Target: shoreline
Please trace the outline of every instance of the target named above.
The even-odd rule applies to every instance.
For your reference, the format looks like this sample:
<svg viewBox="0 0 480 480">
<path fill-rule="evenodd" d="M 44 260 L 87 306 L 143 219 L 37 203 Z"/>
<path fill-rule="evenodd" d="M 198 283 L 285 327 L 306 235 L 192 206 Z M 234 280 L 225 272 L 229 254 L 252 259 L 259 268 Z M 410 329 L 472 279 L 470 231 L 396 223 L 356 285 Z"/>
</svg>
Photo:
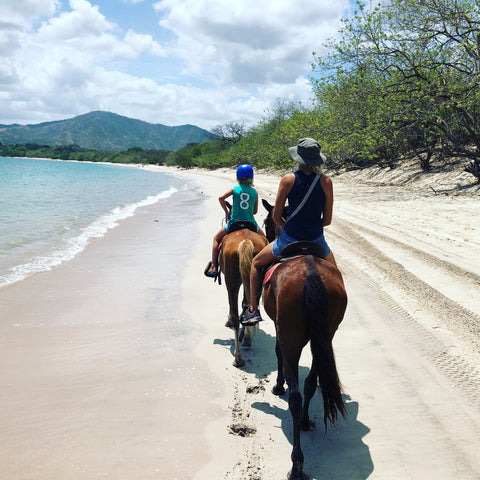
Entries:
<svg viewBox="0 0 480 480">
<path fill-rule="evenodd" d="M 0 455 L 4 475 L 9 478 L 31 480 L 92 478 L 159 479 L 178 474 L 180 478 L 191 478 L 196 468 L 208 460 L 203 432 L 207 423 L 222 413 L 210 400 L 222 387 L 213 375 L 206 371 L 205 361 L 193 354 L 193 348 L 204 333 L 200 324 L 193 322 L 179 310 L 181 273 L 190 255 L 193 239 L 178 240 L 173 247 L 162 227 L 167 221 L 170 235 L 177 236 L 189 233 L 184 224 L 198 216 L 198 191 L 176 193 L 176 204 L 161 202 L 138 209 L 133 216 L 123 220 L 103 237 L 95 239 L 73 260 L 0 290 L 0 315 L 1 373 L 0 406 L 2 410 Z M 187 450 L 192 462 L 182 462 L 182 455 Z M 197 372 L 205 372 L 200 385 L 196 380 Z"/>
</svg>

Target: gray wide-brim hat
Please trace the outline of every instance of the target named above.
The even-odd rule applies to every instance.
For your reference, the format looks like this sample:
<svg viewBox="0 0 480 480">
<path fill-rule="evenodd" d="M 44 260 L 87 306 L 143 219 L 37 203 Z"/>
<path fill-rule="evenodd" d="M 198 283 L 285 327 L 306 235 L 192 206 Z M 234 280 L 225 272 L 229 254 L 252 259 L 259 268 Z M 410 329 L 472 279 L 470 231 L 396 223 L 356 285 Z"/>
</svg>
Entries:
<svg viewBox="0 0 480 480">
<path fill-rule="evenodd" d="M 311 138 L 301 138 L 298 143 L 297 146 L 288 148 L 289 152 L 292 159 L 298 163 L 313 166 L 319 166 L 323 164 L 326 160 L 326 156 L 322 154 L 320 144 L 315 140 Z"/>
</svg>

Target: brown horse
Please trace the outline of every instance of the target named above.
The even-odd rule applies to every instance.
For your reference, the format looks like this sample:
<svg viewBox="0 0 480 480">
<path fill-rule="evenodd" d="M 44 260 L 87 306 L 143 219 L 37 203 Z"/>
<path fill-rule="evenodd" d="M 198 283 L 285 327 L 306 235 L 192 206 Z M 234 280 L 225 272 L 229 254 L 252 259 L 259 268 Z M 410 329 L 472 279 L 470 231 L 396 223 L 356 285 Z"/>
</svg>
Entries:
<svg viewBox="0 0 480 480">
<path fill-rule="evenodd" d="M 347 297 L 342 277 L 338 269 L 327 261 L 309 254 L 301 254 L 282 262 L 276 267 L 264 288 L 264 308 L 276 325 L 276 351 L 278 367 L 277 381 L 272 393 L 278 395 L 285 394 L 284 383 L 288 384 L 288 402 L 293 421 L 293 432 L 292 469 L 288 478 L 292 480 L 298 480 L 306 478 L 303 472 L 304 457 L 300 443 L 300 430 L 308 430 L 313 424 L 309 418 L 309 405 L 317 387 L 320 387 L 323 398 L 325 429 L 329 420 L 332 425 L 336 422 L 339 413 L 345 417 L 346 411 L 336 366 L 332 343 L 333 337 L 344 315 L 347 303 Z M 302 350 L 309 341 L 312 354 L 312 365 L 304 385 L 304 395 L 303 406 L 298 379 L 298 366 Z M 272 242 L 273 222 L 271 211 L 273 207 L 269 206 L 269 214 L 266 220 L 266 231 Z"/>
<path fill-rule="evenodd" d="M 228 294 L 229 306 L 229 314 L 226 326 L 234 328 L 235 336 L 234 366 L 241 367 L 245 363 L 241 356 L 239 336 L 239 329 L 240 325 L 238 309 L 238 299 L 240 287 L 243 285 L 243 295 L 242 308 L 250 303 L 250 271 L 253 258 L 268 242 L 265 236 L 247 229 L 241 229 L 228 234 L 223 238 L 218 260 L 220 268 L 224 275 Z M 243 341 L 242 345 L 247 347 L 251 346 L 251 336 L 252 330 L 256 327 L 246 327 L 244 333 Z"/>
</svg>

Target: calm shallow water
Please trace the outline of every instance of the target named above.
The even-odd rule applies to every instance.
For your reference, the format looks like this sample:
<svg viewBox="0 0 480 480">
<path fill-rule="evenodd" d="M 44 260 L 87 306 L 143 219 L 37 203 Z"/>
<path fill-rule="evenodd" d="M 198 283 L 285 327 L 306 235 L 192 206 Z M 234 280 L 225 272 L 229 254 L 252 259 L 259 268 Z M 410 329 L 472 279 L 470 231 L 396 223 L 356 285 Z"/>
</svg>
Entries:
<svg viewBox="0 0 480 480">
<path fill-rule="evenodd" d="M 102 236 L 120 220 L 132 216 L 137 208 L 168 199 L 174 193 L 188 186 L 185 180 L 158 172 L 147 171 L 139 168 L 118 165 L 0 157 L 0 287 L 17 282 L 34 273 L 47 270 L 73 258 L 89 243 L 90 239 Z"/>
</svg>

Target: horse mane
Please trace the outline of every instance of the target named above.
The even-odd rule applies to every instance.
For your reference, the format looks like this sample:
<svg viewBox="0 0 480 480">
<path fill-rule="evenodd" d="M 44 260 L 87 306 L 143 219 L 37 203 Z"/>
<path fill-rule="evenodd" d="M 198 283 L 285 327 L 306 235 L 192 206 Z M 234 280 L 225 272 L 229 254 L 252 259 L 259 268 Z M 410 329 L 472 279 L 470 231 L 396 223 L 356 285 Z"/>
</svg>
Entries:
<svg viewBox="0 0 480 480">
<path fill-rule="evenodd" d="M 249 240 L 242 240 L 238 246 L 237 251 L 239 262 L 239 268 L 240 274 L 244 288 L 245 295 L 247 304 L 250 304 L 250 273 L 252 262 L 254 255 L 254 245 L 252 241 L 248 239 Z"/>
<path fill-rule="evenodd" d="M 329 327 L 328 317 L 329 313 L 329 306 L 328 293 L 320 275 L 316 269 L 311 255 L 307 255 L 306 258 L 309 271 L 304 282 L 303 297 L 307 330 L 311 339 L 310 343 L 313 360 L 313 364 L 317 377 L 318 383 L 322 391 L 324 407 L 324 423 L 327 430 L 327 420 L 334 426 L 339 412 L 344 418 L 348 414 L 342 397 L 342 390 L 337 371 L 332 343 L 332 337 Z"/>
</svg>

